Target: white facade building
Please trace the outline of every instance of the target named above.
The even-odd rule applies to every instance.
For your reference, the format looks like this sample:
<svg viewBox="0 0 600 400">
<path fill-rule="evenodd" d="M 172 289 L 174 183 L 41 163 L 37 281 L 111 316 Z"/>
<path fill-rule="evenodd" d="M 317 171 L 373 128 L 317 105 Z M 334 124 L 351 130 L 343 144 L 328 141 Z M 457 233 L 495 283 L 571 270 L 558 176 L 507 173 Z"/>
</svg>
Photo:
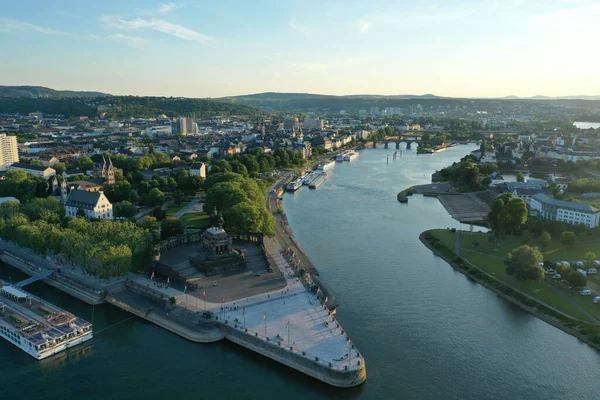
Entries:
<svg viewBox="0 0 600 400">
<path fill-rule="evenodd" d="M 65 203 L 66 212 L 67 216 L 74 217 L 78 215 L 79 210 L 82 210 L 87 218 L 109 219 L 113 219 L 113 206 L 102 192 L 91 192 L 83 190 L 75 189 L 70 191 L 70 192 Z"/>
<path fill-rule="evenodd" d="M 206 178 L 206 173 L 207 173 L 206 169 L 206 165 L 203 163 L 193 163 L 190 167 L 190 168 L 189 172 L 190 176 L 198 176 L 202 178 Z"/>
<path fill-rule="evenodd" d="M 584 224 L 590 228 L 594 228 L 598 226 L 600 222 L 600 210 L 589 205 L 559 200 L 554 199 L 543 193 L 539 193 L 531 197 L 529 204 L 530 208 L 530 215 L 539 217 L 547 220 L 564 222 L 570 224 Z"/>
<path fill-rule="evenodd" d="M 19 161 L 19 159 L 16 136 L 8 136 L 4 133 L 0 135 L 0 168 L 4 167 L 5 168 Z"/>
</svg>

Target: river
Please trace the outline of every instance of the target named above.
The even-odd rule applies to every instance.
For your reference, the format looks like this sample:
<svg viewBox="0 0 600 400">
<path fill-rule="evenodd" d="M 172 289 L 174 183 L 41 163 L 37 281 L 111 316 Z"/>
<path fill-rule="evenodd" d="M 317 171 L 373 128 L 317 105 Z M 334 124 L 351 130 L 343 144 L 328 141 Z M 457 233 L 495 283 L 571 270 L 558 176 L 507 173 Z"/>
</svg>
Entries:
<svg viewBox="0 0 600 400">
<path fill-rule="evenodd" d="M 416 155 L 414 150 L 407 150 L 394 162 L 391 156 L 395 149 L 365 149 L 354 162 L 337 163 L 327 181 L 315 191 L 304 187 L 294 194 L 285 194 L 284 205 L 292 230 L 340 301 L 337 317 L 366 359 L 368 379 L 364 385 L 351 389 L 335 389 L 227 342 L 207 345 L 194 344 L 107 305 L 96 307 L 94 313 L 95 337 L 86 348 L 39 362 L 4 340 L 0 341 L 0 399 L 54 399 L 63 398 L 112 399 L 131 398 L 160 399 L 186 397 L 225 399 L 467 399 L 597 399 L 600 385 L 600 354 L 574 338 L 501 300 L 488 290 L 470 281 L 433 254 L 418 241 L 418 234 L 429 227 L 460 227 L 435 199 L 414 195 L 406 205 L 396 202 L 397 192 L 411 185 L 429 182 L 432 172 L 459 159 L 477 147 L 469 145 L 454 147 L 433 155 Z M 92 308 L 38 281 L 27 289 L 85 318 L 92 319 Z M 10 267 L 0 265 L 0 277 L 16 281 L 24 277 Z"/>
<path fill-rule="evenodd" d="M 576 121 L 573 125 L 578 128 L 581 129 L 589 129 L 591 128 L 595 129 L 599 129 L 600 127 L 600 122 L 583 122 Z"/>
</svg>

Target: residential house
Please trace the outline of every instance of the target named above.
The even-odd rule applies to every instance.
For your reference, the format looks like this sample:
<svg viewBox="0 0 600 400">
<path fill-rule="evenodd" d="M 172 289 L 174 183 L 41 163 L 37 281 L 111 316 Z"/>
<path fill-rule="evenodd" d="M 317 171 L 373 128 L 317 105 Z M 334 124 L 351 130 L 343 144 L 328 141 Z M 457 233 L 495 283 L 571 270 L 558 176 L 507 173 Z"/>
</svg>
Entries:
<svg viewBox="0 0 600 400">
<path fill-rule="evenodd" d="M 198 176 L 202 178 L 206 178 L 207 172 L 206 165 L 203 163 L 194 163 L 190 166 L 189 175 L 192 176 Z"/>
<path fill-rule="evenodd" d="M 56 175 L 56 171 L 52 168 L 44 166 L 39 166 L 27 164 L 17 163 L 13 163 L 9 168 L 9 170 L 22 171 L 35 176 L 39 176 L 48 179 L 51 177 Z"/>
</svg>

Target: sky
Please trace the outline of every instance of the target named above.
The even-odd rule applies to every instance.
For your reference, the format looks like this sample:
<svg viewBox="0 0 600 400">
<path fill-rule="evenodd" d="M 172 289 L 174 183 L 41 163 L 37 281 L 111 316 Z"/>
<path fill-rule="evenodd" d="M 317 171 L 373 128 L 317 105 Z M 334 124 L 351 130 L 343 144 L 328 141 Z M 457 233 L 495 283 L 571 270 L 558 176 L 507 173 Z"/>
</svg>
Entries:
<svg viewBox="0 0 600 400">
<path fill-rule="evenodd" d="M 197 97 L 216 97 L 265 92 L 296 92 L 340 95 L 349 94 L 432 94 L 457 97 L 600 95 L 600 0 L 446 0 L 442 1 L 368 0 L 208 0 L 161 2 L 134 0 L 1 0 L 0 25 L 0 85 L 37 85 L 59 89 L 100 91 L 113 94 Z"/>
</svg>

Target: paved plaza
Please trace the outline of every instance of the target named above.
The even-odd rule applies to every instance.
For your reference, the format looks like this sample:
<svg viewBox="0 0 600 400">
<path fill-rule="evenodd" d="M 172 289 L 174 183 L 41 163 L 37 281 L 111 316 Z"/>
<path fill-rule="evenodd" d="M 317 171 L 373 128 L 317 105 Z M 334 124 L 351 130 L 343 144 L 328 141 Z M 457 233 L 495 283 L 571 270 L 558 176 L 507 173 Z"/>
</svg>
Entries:
<svg viewBox="0 0 600 400">
<path fill-rule="evenodd" d="M 279 342 L 281 346 L 294 352 L 314 360 L 318 358 L 319 362 L 337 369 L 358 369 L 365 361 L 348 340 L 347 335 L 335 319 L 314 294 L 309 292 L 297 277 L 282 254 L 282 249 L 274 239 L 269 245 L 272 257 L 280 270 L 280 287 L 249 296 L 234 296 L 229 293 L 230 287 L 220 279 L 218 289 L 206 289 L 207 295 L 205 301 L 201 295 L 202 291 L 191 294 L 172 287 L 155 289 L 169 297 L 174 296 L 184 307 L 196 312 L 211 311 L 221 320 L 225 319 L 229 325 L 237 325 L 239 329 L 247 328 L 249 335 L 256 336 L 275 344 Z M 149 279 L 138 275 L 133 279 L 144 286 L 154 287 L 154 283 Z M 245 284 L 242 279 L 235 284 Z"/>
</svg>

